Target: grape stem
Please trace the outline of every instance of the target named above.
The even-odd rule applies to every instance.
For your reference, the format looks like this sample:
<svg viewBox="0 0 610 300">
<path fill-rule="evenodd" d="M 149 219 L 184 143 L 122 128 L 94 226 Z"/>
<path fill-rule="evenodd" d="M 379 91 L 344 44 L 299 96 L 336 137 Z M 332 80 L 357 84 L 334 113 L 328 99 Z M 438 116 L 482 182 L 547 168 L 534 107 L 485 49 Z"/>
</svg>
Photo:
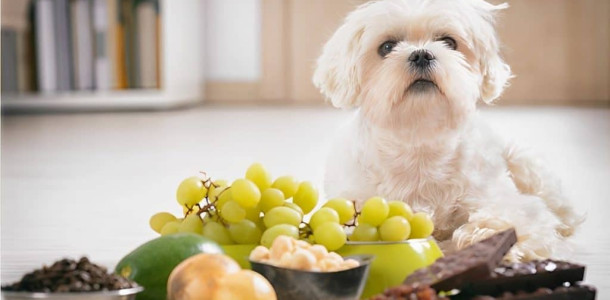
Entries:
<svg viewBox="0 0 610 300">
<path fill-rule="evenodd" d="M 198 210 L 197 213 L 201 218 L 201 214 L 206 212 L 209 213 L 212 207 L 213 209 L 214 207 L 214 205 L 212 204 L 207 204 L 204 206 L 199 208 L 199 212 Z"/>
<path fill-rule="evenodd" d="M 187 215 L 193 212 L 194 207 L 197 206 L 198 209 L 196 213 L 203 221 L 200 214 L 207 213 L 211 216 L 217 215 L 219 223 L 226 225 L 226 222 L 218 212 L 218 209 L 215 205 L 215 203 L 222 194 L 231 187 L 228 187 L 224 189 L 211 201 L 209 193 L 210 189 L 212 186 L 216 188 L 220 187 L 220 185 L 213 182 L 211 177 L 209 177 L 205 171 L 199 171 L 199 173 L 203 175 L 204 179 L 201 180 L 202 184 L 206 187 L 206 193 L 204 197 L 206 204 L 202 208 L 198 203 L 189 208 L 187 205 L 188 210 L 185 215 Z"/>
<path fill-rule="evenodd" d="M 300 226 L 299 231 L 299 237 L 305 239 L 303 238 L 308 238 L 309 236 L 313 234 L 313 230 L 309 224 L 303 221 L 301 223 L 302 226 Z"/>
<path fill-rule="evenodd" d="M 204 171 L 200 171 L 204 178 L 205 179 L 201 180 L 201 181 L 205 188 L 206 186 L 206 194 L 204 198 L 207 204 L 210 204 L 209 197 L 209 190 L 211 186 L 214 186 L 216 188 L 220 186 L 218 185 L 213 182 L 211 177 L 208 177 L 207 173 Z"/>
<path fill-rule="evenodd" d="M 349 227 L 353 227 L 357 226 L 356 221 L 357 223 L 357 217 L 362 213 L 358 211 L 356 207 L 356 201 L 352 200 L 352 204 L 355 212 L 351 223 L 345 223 L 344 226 Z"/>
</svg>

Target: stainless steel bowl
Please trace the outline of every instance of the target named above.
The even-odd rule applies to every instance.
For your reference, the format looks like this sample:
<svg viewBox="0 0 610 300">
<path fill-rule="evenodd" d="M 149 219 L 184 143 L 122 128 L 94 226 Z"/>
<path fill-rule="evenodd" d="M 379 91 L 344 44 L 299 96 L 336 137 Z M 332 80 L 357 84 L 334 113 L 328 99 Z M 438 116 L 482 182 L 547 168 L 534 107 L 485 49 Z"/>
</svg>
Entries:
<svg viewBox="0 0 610 300">
<path fill-rule="evenodd" d="M 135 299 L 136 294 L 144 290 L 142 287 L 136 287 L 134 288 L 124 289 L 111 291 L 89 292 L 54 293 L 28 292 L 22 292 L 2 291 L 2 300 L 33 299 L 71 300 L 81 299 L 88 300 L 131 300 Z"/>
<path fill-rule="evenodd" d="M 279 300 L 350 300 L 359 299 L 362 293 L 369 271 L 370 264 L 373 259 L 372 255 L 360 255 L 356 256 L 345 257 L 359 260 L 360 266 L 350 269 L 333 272 L 314 272 L 283 268 L 259 262 L 251 261 L 252 269 L 267 278 L 275 290 Z"/>
</svg>

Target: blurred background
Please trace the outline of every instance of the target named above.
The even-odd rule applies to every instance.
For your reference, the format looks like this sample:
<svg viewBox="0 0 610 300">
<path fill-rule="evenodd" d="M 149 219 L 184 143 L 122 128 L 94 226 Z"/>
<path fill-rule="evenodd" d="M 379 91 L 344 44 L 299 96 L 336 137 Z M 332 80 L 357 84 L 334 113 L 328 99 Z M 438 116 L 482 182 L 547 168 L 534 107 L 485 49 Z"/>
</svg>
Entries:
<svg viewBox="0 0 610 300">
<path fill-rule="evenodd" d="M 183 212 L 174 199 L 177 185 L 183 179 L 204 170 L 213 177 L 231 180 L 241 177 L 252 161 L 262 162 L 274 176 L 289 174 L 315 183 L 321 190 L 326 154 L 336 128 L 351 118 L 353 112 L 336 109 L 325 103 L 310 81 L 314 63 L 324 44 L 348 12 L 365 0 L 1 0 L 2 37 L 1 42 L 1 283 L 17 280 L 23 273 L 65 256 L 88 255 L 91 259 L 111 267 L 121 256 L 157 235 L 148 227 L 148 218 L 157 211 Z M 564 193 L 580 211 L 587 212 L 587 220 L 575 238 L 572 259 L 588 265 L 587 280 L 600 288 L 599 299 L 610 298 L 610 260 L 610 236 L 602 229 L 610 226 L 607 216 L 610 170 L 610 0 L 507 0 L 511 7 L 500 13 L 497 26 L 506 59 L 516 76 L 496 105 L 482 107 L 481 115 L 501 137 L 532 149 L 544 159 L 562 182 Z"/>
<path fill-rule="evenodd" d="M 319 104 L 324 102 L 311 82 L 313 66 L 322 46 L 348 12 L 365 0 L 250 0 L 192 0 L 174 1 L 152 0 L 7 0 L 2 2 L 2 105 L 5 111 L 24 110 L 118 108 L 164 108 L 202 102 L 234 103 Z M 509 1 L 511 7 L 500 15 L 498 29 L 505 56 L 517 77 L 497 105 L 517 104 L 582 105 L 608 106 L 610 97 L 610 41 L 609 36 L 610 2 L 602 0 L 572 1 L 568 0 Z"/>
</svg>

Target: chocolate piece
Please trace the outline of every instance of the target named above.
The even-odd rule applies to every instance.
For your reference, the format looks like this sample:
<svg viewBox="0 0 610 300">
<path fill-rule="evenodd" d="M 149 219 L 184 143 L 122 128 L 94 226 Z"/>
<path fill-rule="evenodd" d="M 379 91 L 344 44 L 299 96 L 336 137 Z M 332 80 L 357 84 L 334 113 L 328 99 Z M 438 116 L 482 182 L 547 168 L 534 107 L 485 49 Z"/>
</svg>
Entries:
<svg viewBox="0 0 610 300">
<path fill-rule="evenodd" d="M 583 285 L 577 285 L 575 286 L 567 287 L 561 286 L 552 290 L 548 288 L 540 288 L 532 292 L 527 292 L 521 291 L 513 293 L 507 292 L 498 297 L 486 296 L 477 296 L 470 299 L 477 300 L 594 300 L 596 296 L 596 290 L 594 287 Z"/>
<path fill-rule="evenodd" d="M 375 296 L 370 300 L 448 300 L 448 298 L 439 296 L 437 295 L 436 291 L 428 286 L 422 285 L 403 285 L 387 290 L 386 289 L 385 293 Z"/>
<path fill-rule="evenodd" d="M 43 268 L 24 275 L 20 281 L 7 286 L 2 287 L 2 291 L 52 292 L 84 292 L 108 290 L 114 290 L 137 287 L 136 284 L 116 274 L 108 274 L 106 268 L 92 263 L 84 256 L 79 261 L 64 259 L 56 262 L 49 267 L 43 265 Z"/>
<path fill-rule="evenodd" d="M 572 283 L 583 281 L 585 268 L 584 266 L 563 261 L 547 260 L 524 263 L 504 264 L 499 266 L 491 273 L 490 277 L 472 282 L 464 291 L 473 295 L 498 295 L 507 291 L 533 291 L 540 288 L 554 288 L 563 285 L 565 282 Z"/>
<path fill-rule="evenodd" d="M 405 285 L 419 284 L 424 285 L 428 285 L 438 291 L 446 291 L 454 289 L 458 289 L 480 279 L 488 277 L 509 250 L 517 242 L 516 231 L 512 228 L 496 234 L 488 238 L 447 256 L 439 259 L 428 267 L 419 270 L 407 277 L 403 283 Z"/>
</svg>

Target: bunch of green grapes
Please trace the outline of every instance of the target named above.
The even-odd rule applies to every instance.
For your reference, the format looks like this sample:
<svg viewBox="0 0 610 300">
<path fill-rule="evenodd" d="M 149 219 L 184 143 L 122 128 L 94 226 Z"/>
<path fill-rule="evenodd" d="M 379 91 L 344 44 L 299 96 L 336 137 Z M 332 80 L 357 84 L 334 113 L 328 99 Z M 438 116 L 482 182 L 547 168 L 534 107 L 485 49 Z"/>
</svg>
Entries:
<svg viewBox="0 0 610 300">
<path fill-rule="evenodd" d="M 350 241 L 400 241 L 408 239 L 425 238 L 429 237 L 435 228 L 429 215 L 422 212 L 414 213 L 407 203 L 399 201 L 387 201 L 381 197 L 373 197 L 365 201 L 365 202 L 357 218 L 358 223 L 350 237 Z"/>
<path fill-rule="evenodd" d="M 188 178 L 181 182 L 176 193 L 176 199 L 183 208 L 184 218 L 179 218 L 167 212 L 161 212 L 152 216 L 150 220 L 151 228 L 162 235 L 166 235 L 181 232 L 191 232 L 200 234 L 222 245 L 235 244 L 260 244 L 270 247 L 274 239 L 280 235 L 287 235 L 296 238 L 305 238 L 309 237 L 307 224 L 303 222 L 303 216 L 313 210 L 318 201 L 318 190 L 308 181 L 299 182 L 291 176 L 282 176 L 273 180 L 269 172 L 259 163 L 254 163 L 247 170 L 244 177 L 235 180 L 230 184 L 223 180 L 202 179 L 198 177 Z"/>
<path fill-rule="evenodd" d="M 400 201 L 387 201 L 380 197 L 374 197 L 366 200 L 360 212 L 356 210 L 354 202 L 343 198 L 336 198 L 328 200 L 323 207 L 313 213 L 308 225 L 313 234 L 312 238 L 315 243 L 322 244 L 329 250 L 337 250 L 347 242 L 346 227 L 355 227 L 348 240 L 355 241 L 400 241 L 408 239 L 423 238 L 429 237 L 435 228 L 430 216 L 422 212 L 413 213 L 409 205 Z"/>
<path fill-rule="evenodd" d="M 152 216 L 150 220 L 151 228 L 162 235 L 184 232 L 198 233 L 222 245 L 237 244 L 261 244 L 269 248 L 276 237 L 284 235 L 322 245 L 331 251 L 341 248 L 348 240 L 346 227 L 355 227 L 350 237 L 351 241 L 399 241 L 411 238 L 427 238 L 432 232 L 434 227 L 429 216 L 424 213 L 413 213 L 408 205 L 399 201 L 387 201 L 379 196 L 368 199 L 359 213 L 356 209 L 354 202 L 343 198 L 329 199 L 320 210 L 313 211 L 318 202 L 318 190 L 308 181 L 299 182 L 291 176 L 282 176 L 274 179 L 261 163 L 254 163 L 246 170 L 244 178 L 235 179 L 231 184 L 224 180 L 215 180 L 192 177 L 183 180 L 177 188 L 176 198 L 184 213 L 183 217 L 179 218 L 167 212 L 161 212 Z M 312 213 L 309 222 L 303 222 L 304 215 Z"/>
</svg>

